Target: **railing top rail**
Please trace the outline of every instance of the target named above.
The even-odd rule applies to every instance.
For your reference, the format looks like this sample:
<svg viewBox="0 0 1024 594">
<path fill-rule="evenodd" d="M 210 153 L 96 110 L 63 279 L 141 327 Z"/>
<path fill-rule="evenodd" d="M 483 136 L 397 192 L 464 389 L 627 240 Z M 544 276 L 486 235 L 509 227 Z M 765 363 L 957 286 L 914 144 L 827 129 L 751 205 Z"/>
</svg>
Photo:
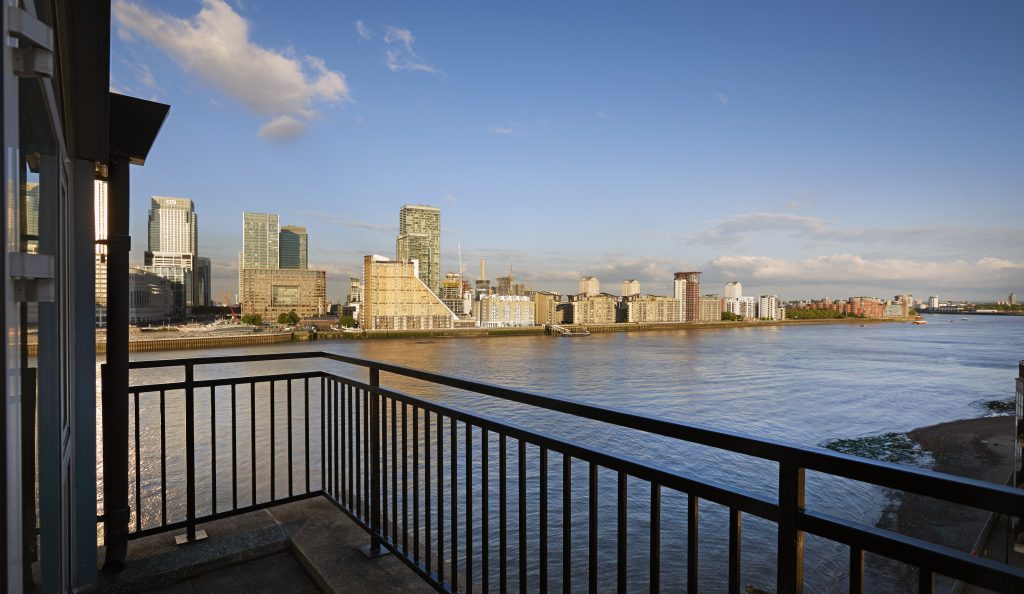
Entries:
<svg viewBox="0 0 1024 594">
<path fill-rule="evenodd" d="M 129 369 L 142 369 L 283 360 L 321 358 L 376 370 L 619 426 L 786 464 L 899 490 L 916 493 L 959 504 L 1015 516 L 1024 508 L 1024 491 L 987 482 L 886 462 L 861 458 L 814 447 L 796 445 L 773 439 L 754 437 L 731 431 L 649 417 L 626 411 L 549 396 L 544 396 L 476 381 L 446 376 L 435 373 L 343 355 L 318 351 L 138 361 L 130 362 Z"/>
</svg>

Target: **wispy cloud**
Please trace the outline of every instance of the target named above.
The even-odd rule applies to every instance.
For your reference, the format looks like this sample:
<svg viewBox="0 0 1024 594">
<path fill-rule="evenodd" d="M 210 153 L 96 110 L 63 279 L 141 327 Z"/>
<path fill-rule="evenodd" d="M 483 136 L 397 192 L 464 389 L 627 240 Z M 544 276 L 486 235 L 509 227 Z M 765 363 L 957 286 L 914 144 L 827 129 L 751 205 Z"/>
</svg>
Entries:
<svg viewBox="0 0 1024 594">
<path fill-rule="evenodd" d="M 259 130 L 259 137 L 276 142 L 287 142 L 295 139 L 301 136 L 307 130 L 307 125 L 288 115 L 282 115 L 271 119 Z"/>
<path fill-rule="evenodd" d="M 372 32 L 365 24 L 362 20 L 356 20 L 354 24 L 357 34 L 362 40 L 370 40 L 373 36 Z"/>
<path fill-rule="evenodd" d="M 287 130 L 293 138 L 300 125 L 303 130 L 318 114 L 317 105 L 342 102 L 350 99 L 350 92 L 343 73 L 329 69 L 323 59 L 315 56 L 297 56 L 292 49 L 280 51 L 256 45 L 249 37 L 249 22 L 223 0 L 203 0 L 203 8 L 193 17 L 186 19 L 151 11 L 129 0 L 114 0 L 113 13 L 119 25 L 119 32 L 129 38 L 139 37 L 154 45 L 175 61 L 186 71 L 195 74 L 207 84 L 223 92 L 256 114 L 270 118 L 261 131 L 261 137 L 277 141 L 282 135 L 271 132 Z"/>
<path fill-rule="evenodd" d="M 756 232 L 778 231 L 799 235 L 816 234 L 824 233 L 829 221 L 815 217 L 787 213 L 754 212 L 734 215 L 708 225 L 686 238 L 689 243 L 698 243 L 719 245 L 737 242 Z"/>
<path fill-rule="evenodd" d="M 728 105 L 729 101 L 729 97 L 724 93 L 718 92 L 713 95 L 715 100 L 720 106 L 724 107 Z"/>
<path fill-rule="evenodd" d="M 518 124 L 511 124 L 507 125 L 497 125 L 489 127 L 488 131 L 494 134 L 503 135 L 512 135 L 516 134 L 519 128 Z"/>
<path fill-rule="evenodd" d="M 446 194 L 442 199 L 449 203 L 450 204 L 454 204 L 458 202 L 457 198 L 454 196 L 450 194 Z"/>
<path fill-rule="evenodd" d="M 348 228 L 372 231 L 392 235 L 397 233 L 398 229 L 397 225 L 389 225 L 370 223 L 349 218 L 318 210 L 300 210 L 297 214 L 304 216 L 312 217 L 327 223 L 342 226 Z"/>
<path fill-rule="evenodd" d="M 392 26 L 385 26 L 384 42 L 388 47 L 385 52 L 386 64 L 389 70 L 393 72 L 404 71 L 415 71 L 424 72 L 436 75 L 443 75 L 443 72 L 427 62 L 416 53 L 413 47 L 415 38 L 410 30 L 402 27 Z"/>
</svg>

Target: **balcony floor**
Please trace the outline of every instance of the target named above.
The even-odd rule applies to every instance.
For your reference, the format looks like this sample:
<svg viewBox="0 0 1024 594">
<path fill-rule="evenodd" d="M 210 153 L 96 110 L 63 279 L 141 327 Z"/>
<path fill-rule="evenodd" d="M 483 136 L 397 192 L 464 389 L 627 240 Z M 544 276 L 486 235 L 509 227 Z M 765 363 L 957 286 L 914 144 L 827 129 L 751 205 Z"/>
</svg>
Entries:
<svg viewBox="0 0 1024 594">
<path fill-rule="evenodd" d="M 390 555 L 371 560 L 366 559 L 356 548 L 369 542 L 369 535 L 322 496 L 307 499 L 200 525 L 209 535 L 205 540 L 181 546 L 174 544 L 174 531 L 130 541 L 126 569 L 115 575 L 102 575 L 93 591 L 106 592 L 215 593 L 241 591 L 249 593 L 264 592 L 389 592 L 404 593 L 435 592 L 432 588 L 397 558 Z"/>
</svg>

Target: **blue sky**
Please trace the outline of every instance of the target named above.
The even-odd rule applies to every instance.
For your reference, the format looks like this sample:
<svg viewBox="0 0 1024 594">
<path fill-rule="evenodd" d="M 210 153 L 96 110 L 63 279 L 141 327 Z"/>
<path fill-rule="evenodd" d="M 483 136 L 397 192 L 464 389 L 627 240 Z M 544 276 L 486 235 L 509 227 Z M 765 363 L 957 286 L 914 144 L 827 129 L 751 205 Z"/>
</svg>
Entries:
<svg viewBox="0 0 1024 594">
<path fill-rule="evenodd" d="M 111 86 L 115 91 L 168 103 L 172 109 L 146 165 L 132 172 L 133 261 L 141 261 L 149 195 L 174 195 L 195 199 L 200 225 L 200 252 L 213 259 L 215 299 L 235 290 L 242 211 L 278 212 L 283 224 L 306 225 L 310 234 L 310 264 L 328 271 L 329 299 L 343 297 L 365 254 L 393 255 L 398 209 L 407 202 L 441 207 L 443 268 L 457 271 L 457 245 L 472 279 L 483 256 L 493 279 L 511 263 L 514 275 L 538 289 L 574 292 L 580 275 L 597 275 L 605 290 L 618 294 L 622 279 L 638 278 L 643 292 L 667 294 L 675 270 L 703 270 L 704 292 L 720 292 L 724 281 L 741 280 L 746 294 L 776 293 L 786 299 L 912 293 L 916 295 L 1002 300 L 1012 290 L 1024 295 L 1024 10 L 1021 2 L 514 2 L 315 2 L 114 0 Z"/>
</svg>

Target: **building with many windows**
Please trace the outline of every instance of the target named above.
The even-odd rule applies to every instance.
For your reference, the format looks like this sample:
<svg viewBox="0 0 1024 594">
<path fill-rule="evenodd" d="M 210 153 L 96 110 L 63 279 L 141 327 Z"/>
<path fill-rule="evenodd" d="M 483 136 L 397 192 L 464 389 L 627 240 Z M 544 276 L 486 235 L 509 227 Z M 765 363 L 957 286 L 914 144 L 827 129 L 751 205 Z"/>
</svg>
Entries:
<svg viewBox="0 0 1024 594">
<path fill-rule="evenodd" d="M 765 320 L 780 320 L 785 319 L 785 309 L 782 304 L 777 295 L 760 295 L 758 299 L 757 312 L 758 319 Z"/>
<path fill-rule="evenodd" d="M 279 242 L 279 268 L 288 269 L 299 269 L 304 270 L 308 268 L 308 239 L 306 228 L 301 226 L 285 225 L 280 227 Z"/>
<path fill-rule="evenodd" d="M 396 242 L 396 261 L 418 261 L 418 276 L 435 295 L 439 294 L 441 281 L 440 209 L 432 206 L 406 204 L 400 209 L 399 232 Z"/>
<path fill-rule="evenodd" d="M 699 302 L 699 308 L 698 321 L 703 322 L 712 322 L 721 321 L 721 314 L 723 310 L 723 298 L 719 295 L 709 294 L 700 297 Z"/>
<path fill-rule="evenodd" d="M 243 271 L 243 290 L 241 298 L 241 310 L 243 314 L 259 314 L 266 321 L 275 321 L 280 314 L 295 311 L 301 318 L 323 316 L 327 311 L 326 286 L 326 272 L 315 270 L 248 268 Z"/>
<path fill-rule="evenodd" d="M 699 317 L 700 293 L 700 278 L 701 272 L 691 271 L 693 272 L 676 272 L 674 276 L 674 282 L 673 286 L 674 290 L 673 297 L 681 302 L 682 316 L 684 321 L 697 321 Z"/>
<path fill-rule="evenodd" d="M 724 299 L 732 299 L 742 297 L 742 284 L 738 281 L 732 281 L 725 284 L 724 293 Z"/>
<path fill-rule="evenodd" d="M 135 325 L 162 324 L 167 320 L 175 315 L 175 296 L 174 283 L 166 277 L 138 268 L 132 268 L 129 272 L 129 299 L 128 303 L 129 323 Z"/>
<path fill-rule="evenodd" d="M 193 201 L 188 198 L 153 196 L 148 216 L 148 242 L 143 269 L 149 272 L 163 276 L 175 284 L 175 315 L 182 317 L 193 307 L 204 307 L 210 305 L 210 291 L 209 287 L 210 267 L 209 260 L 198 261 L 198 223 Z"/>
<path fill-rule="evenodd" d="M 622 297 L 626 297 L 640 294 L 640 284 L 638 280 L 634 279 L 629 279 L 622 282 Z"/>
<path fill-rule="evenodd" d="M 597 295 L 600 294 L 600 282 L 595 276 L 583 276 L 579 282 L 579 294 L 585 296 Z"/>
<path fill-rule="evenodd" d="M 529 297 L 514 295 L 488 295 L 480 298 L 478 306 L 478 322 L 480 327 L 492 328 L 497 327 L 509 327 L 534 326 L 535 305 Z"/>
<path fill-rule="evenodd" d="M 280 231 L 279 218 L 277 214 L 243 212 L 242 250 L 239 254 L 238 268 L 239 272 L 239 284 L 238 297 L 241 302 L 244 293 L 243 286 L 243 272 L 247 269 L 277 269 L 280 265 Z"/>
<path fill-rule="evenodd" d="M 594 295 L 588 295 L 582 294 L 571 297 L 572 305 L 572 324 L 591 324 L 595 325 L 608 324 L 613 324 L 617 322 L 618 297 L 609 294 L 602 293 Z"/>
<path fill-rule="evenodd" d="M 551 292 L 538 291 L 533 296 L 535 312 L 534 315 L 534 322 L 538 325 L 560 324 L 564 321 L 562 313 L 558 308 L 561 302 L 561 295 L 557 293 Z"/>
<path fill-rule="evenodd" d="M 390 260 L 383 256 L 368 255 L 364 257 L 363 276 L 363 301 L 359 314 L 360 327 L 366 330 L 412 330 L 452 328 L 458 318 L 423 281 L 419 271 L 417 261 Z"/>
<path fill-rule="evenodd" d="M 738 297 L 730 298 L 724 300 L 723 310 L 742 317 L 745 320 L 753 320 L 757 318 L 757 300 L 751 296 L 742 296 Z"/>
<path fill-rule="evenodd" d="M 621 308 L 625 310 L 624 316 L 620 316 L 626 323 L 658 323 L 681 322 L 681 310 L 680 301 L 673 297 L 649 295 L 631 295 L 622 298 Z"/>
</svg>

